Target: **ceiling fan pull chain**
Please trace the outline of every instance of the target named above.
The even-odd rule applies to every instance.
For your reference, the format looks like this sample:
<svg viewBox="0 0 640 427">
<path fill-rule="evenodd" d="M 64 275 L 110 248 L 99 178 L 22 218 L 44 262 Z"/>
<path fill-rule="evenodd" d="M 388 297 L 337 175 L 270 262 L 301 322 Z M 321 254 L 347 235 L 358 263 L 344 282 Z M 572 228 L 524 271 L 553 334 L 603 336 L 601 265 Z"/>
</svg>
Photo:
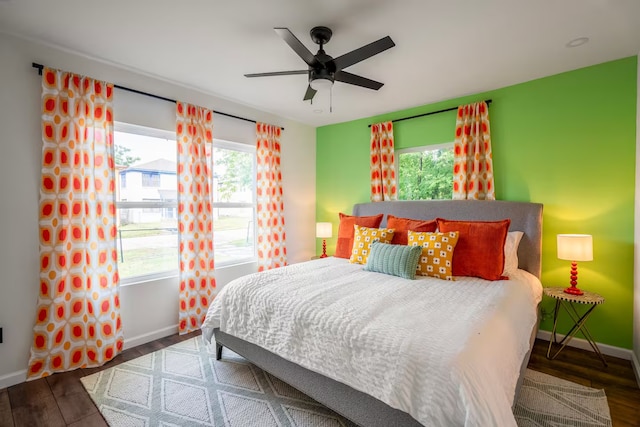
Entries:
<svg viewBox="0 0 640 427">
<path fill-rule="evenodd" d="M 332 92 L 333 86 L 331 86 L 330 91 L 330 113 L 332 113 Z"/>
</svg>

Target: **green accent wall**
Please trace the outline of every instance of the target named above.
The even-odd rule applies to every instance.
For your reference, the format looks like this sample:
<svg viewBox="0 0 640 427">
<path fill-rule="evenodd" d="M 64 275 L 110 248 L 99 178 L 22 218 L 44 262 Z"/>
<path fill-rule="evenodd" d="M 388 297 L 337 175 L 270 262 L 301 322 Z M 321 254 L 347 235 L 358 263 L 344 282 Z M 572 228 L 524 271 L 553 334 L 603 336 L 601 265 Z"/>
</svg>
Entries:
<svg viewBox="0 0 640 427">
<path fill-rule="evenodd" d="M 528 201 L 544 204 L 542 281 L 544 286 L 568 286 L 570 263 L 556 258 L 556 233 L 593 234 L 595 261 L 579 263 L 579 287 L 604 295 L 606 302 L 595 310 L 587 325 L 597 342 L 628 349 L 632 349 L 634 218 L 637 77 L 637 60 L 634 56 L 487 92 L 364 119 L 317 128 L 317 221 L 328 221 L 334 223 L 333 234 L 337 236 L 338 212 L 351 213 L 353 203 L 369 202 L 369 124 L 438 110 L 490 98 L 490 112 L 496 195 L 499 200 Z M 456 113 L 453 111 L 395 123 L 394 130 L 396 149 L 449 142 L 453 141 Z M 542 329 L 551 330 L 553 301 L 544 297 Z M 328 252 L 333 254 L 336 237 L 327 240 Z M 569 322 L 563 321 L 559 326 L 559 332 L 566 333 Z M 318 241 L 318 254 L 322 250 Z"/>
</svg>

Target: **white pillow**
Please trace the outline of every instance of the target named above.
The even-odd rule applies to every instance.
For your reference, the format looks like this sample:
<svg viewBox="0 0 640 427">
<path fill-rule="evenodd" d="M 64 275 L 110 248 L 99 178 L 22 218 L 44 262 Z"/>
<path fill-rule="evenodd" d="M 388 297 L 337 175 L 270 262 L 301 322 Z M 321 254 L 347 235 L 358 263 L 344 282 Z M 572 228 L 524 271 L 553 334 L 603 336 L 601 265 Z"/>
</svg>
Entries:
<svg viewBox="0 0 640 427">
<path fill-rule="evenodd" d="M 502 276 L 508 276 L 518 270 L 518 257 L 517 253 L 519 244 L 522 238 L 524 233 L 520 231 L 511 231 L 513 232 L 508 232 L 504 247 L 504 254 L 505 258 L 504 269 Z"/>
</svg>

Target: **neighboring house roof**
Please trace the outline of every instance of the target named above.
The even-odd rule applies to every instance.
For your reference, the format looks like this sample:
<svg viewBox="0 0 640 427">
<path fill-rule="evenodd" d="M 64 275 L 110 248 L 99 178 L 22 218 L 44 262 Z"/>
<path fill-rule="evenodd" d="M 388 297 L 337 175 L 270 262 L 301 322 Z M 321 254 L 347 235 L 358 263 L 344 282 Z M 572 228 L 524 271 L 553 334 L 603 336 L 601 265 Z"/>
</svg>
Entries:
<svg viewBox="0 0 640 427">
<path fill-rule="evenodd" d="M 169 160 L 160 158 L 149 162 L 134 164 L 125 169 L 124 172 L 142 171 L 157 172 L 161 172 L 173 174 L 176 174 L 176 161 Z"/>
</svg>

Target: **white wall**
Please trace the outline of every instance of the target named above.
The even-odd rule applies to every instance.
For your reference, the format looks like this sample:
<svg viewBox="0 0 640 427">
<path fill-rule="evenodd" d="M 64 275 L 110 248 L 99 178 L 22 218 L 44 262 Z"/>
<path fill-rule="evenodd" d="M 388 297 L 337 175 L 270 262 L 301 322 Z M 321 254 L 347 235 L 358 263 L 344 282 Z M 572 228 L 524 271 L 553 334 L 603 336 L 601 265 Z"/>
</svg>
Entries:
<svg viewBox="0 0 640 427">
<path fill-rule="evenodd" d="M 24 380 L 32 337 L 39 279 L 38 260 L 38 204 L 41 163 L 40 96 L 40 77 L 30 63 L 35 62 L 89 76 L 173 99 L 178 99 L 228 113 L 286 127 L 282 137 L 282 168 L 285 200 L 288 258 L 290 263 L 308 260 L 315 252 L 315 128 L 178 85 L 48 46 L 37 44 L 0 33 L 0 181 L 2 185 L 0 219 L 0 325 L 3 329 L 4 341 L 0 346 L 0 389 Z M 121 287 L 122 316 L 126 347 L 139 344 L 177 331 L 178 308 L 178 286 L 177 277 Z M 114 120 L 175 131 L 175 104 L 119 90 L 114 92 Z M 253 144 L 255 136 L 253 124 L 214 114 L 214 137 Z M 240 276 L 257 270 L 254 263 L 216 270 L 219 287 Z"/>
<path fill-rule="evenodd" d="M 636 128 L 637 135 L 636 138 L 636 178 L 635 187 L 636 191 L 635 198 L 634 241 L 634 304 L 633 327 L 633 346 L 632 361 L 637 381 L 640 387 L 640 248 L 637 246 L 640 241 L 640 51 L 637 58 L 638 62 L 637 73 L 637 107 L 636 111 L 637 115 Z"/>
</svg>

